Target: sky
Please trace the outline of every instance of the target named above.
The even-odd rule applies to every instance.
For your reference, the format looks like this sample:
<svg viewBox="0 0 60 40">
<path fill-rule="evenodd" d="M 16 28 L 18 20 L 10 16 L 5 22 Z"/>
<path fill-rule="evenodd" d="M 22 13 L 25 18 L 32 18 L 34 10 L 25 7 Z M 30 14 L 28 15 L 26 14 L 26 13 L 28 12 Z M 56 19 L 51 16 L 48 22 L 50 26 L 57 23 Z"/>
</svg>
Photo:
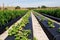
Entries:
<svg viewBox="0 0 60 40">
<path fill-rule="evenodd" d="M 4 2 L 4 6 L 15 6 L 26 7 L 36 7 L 44 5 L 50 7 L 60 7 L 60 0 L 0 0 L 0 7 L 1 5 L 2 7 Z"/>
</svg>

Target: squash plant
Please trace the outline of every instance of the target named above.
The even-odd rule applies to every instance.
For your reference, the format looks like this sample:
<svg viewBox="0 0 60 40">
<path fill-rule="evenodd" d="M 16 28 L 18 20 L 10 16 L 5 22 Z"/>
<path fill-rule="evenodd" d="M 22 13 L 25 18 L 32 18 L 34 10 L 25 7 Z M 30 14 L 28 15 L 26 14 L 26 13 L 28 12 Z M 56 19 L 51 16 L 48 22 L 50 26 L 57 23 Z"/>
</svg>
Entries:
<svg viewBox="0 0 60 40">
<path fill-rule="evenodd" d="M 30 33 L 30 30 L 21 30 L 19 34 L 15 35 L 15 40 L 28 40 L 28 37 Z M 29 34 L 28 35 L 28 33 L 29 33 Z"/>
<path fill-rule="evenodd" d="M 53 22 L 50 20 L 48 20 L 48 24 L 50 28 L 54 28 L 55 27 Z"/>
<path fill-rule="evenodd" d="M 41 15 L 41 19 L 39 20 L 44 21 L 45 20 L 43 15 L 42 17 Z"/>
<path fill-rule="evenodd" d="M 10 29 L 8 33 L 10 37 L 11 36 L 15 36 L 15 40 L 28 40 L 29 38 L 28 37 L 31 32 L 30 30 L 23 30 L 23 27 L 25 27 L 25 25 L 29 23 L 29 20 L 28 20 L 30 16 L 30 12 L 29 12 L 25 14 L 22 18 L 21 22 L 17 24 L 17 25 L 12 27 L 12 29 Z M 15 25 L 15 24 L 14 23 L 14 25 Z"/>
</svg>

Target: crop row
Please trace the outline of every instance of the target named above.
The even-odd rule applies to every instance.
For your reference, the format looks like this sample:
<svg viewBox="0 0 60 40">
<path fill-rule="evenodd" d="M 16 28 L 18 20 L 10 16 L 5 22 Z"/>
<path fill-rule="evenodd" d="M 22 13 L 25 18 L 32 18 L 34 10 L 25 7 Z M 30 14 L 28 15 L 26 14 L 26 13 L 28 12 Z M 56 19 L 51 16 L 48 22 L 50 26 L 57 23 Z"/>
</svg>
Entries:
<svg viewBox="0 0 60 40">
<path fill-rule="evenodd" d="M 34 12 L 34 14 L 37 19 L 41 25 L 41 26 L 47 35 L 50 40 L 58 40 L 59 39 L 60 40 L 59 36 L 60 38 L 60 25 L 54 22 L 49 19 L 48 20 L 45 16 L 41 16 L 43 15 L 36 13 L 38 12 Z"/>
<path fill-rule="evenodd" d="M 3 10 L 5 11 L 0 10 L 0 27 L 4 26 L 6 24 L 12 20 L 18 17 L 22 17 L 27 11 L 28 10 Z"/>
<path fill-rule="evenodd" d="M 45 10 L 34 10 L 37 12 L 49 15 L 59 18 L 60 18 L 60 9 L 47 9 L 49 10 L 43 9 Z"/>
<path fill-rule="evenodd" d="M 30 12 L 26 13 L 22 18 L 21 22 L 20 22 L 16 25 L 14 24 L 12 28 L 13 29 L 10 29 L 8 33 L 10 37 L 11 36 L 14 36 L 15 38 L 15 40 L 29 40 L 29 38 L 28 37 L 31 32 L 30 30 L 23 30 L 23 29 L 26 25 L 27 24 L 29 23 L 29 20 L 28 20 L 30 16 Z"/>
<path fill-rule="evenodd" d="M 50 28 L 54 28 L 55 27 L 53 22 L 52 21 L 48 19 L 47 22 L 48 20 L 47 24 L 48 24 Z M 42 21 L 46 20 L 44 16 L 42 16 L 40 17 L 40 21 Z M 38 16 L 40 16 L 37 12 L 35 15 Z"/>
</svg>

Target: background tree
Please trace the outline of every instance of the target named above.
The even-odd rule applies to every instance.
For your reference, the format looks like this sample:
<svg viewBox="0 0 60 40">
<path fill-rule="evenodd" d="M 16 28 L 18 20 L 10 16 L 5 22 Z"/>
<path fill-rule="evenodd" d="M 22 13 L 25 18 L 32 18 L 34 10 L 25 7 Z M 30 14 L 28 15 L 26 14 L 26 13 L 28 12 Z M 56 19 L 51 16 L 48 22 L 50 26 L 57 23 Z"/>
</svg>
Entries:
<svg viewBox="0 0 60 40">
<path fill-rule="evenodd" d="M 1 11 L 1 6 L 0 9 Z"/>
<path fill-rule="evenodd" d="M 46 8 L 46 6 L 44 5 L 42 6 L 40 7 L 42 8 Z"/>
<path fill-rule="evenodd" d="M 40 6 L 37 7 L 40 8 Z"/>
<path fill-rule="evenodd" d="M 16 6 L 15 9 L 20 9 L 20 6 Z"/>
<path fill-rule="evenodd" d="M 8 10 L 8 8 L 4 8 L 4 10 Z"/>
</svg>

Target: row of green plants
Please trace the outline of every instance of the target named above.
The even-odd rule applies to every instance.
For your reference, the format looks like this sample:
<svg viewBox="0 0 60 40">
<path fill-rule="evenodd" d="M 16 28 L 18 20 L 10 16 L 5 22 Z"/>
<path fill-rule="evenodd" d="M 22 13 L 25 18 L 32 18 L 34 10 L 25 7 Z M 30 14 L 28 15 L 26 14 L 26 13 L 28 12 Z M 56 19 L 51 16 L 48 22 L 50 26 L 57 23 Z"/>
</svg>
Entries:
<svg viewBox="0 0 60 40">
<path fill-rule="evenodd" d="M 23 29 L 26 25 L 27 24 L 29 23 L 30 12 L 26 13 L 22 18 L 21 23 L 20 21 L 17 25 L 15 24 L 12 26 L 12 30 L 11 28 L 8 33 L 10 37 L 11 36 L 14 36 L 15 38 L 15 40 L 29 40 L 28 36 L 30 35 L 31 31 L 30 29 L 27 30 Z"/>
<path fill-rule="evenodd" d="M 45 9 L 41 10 L 33 10 L 40 13 L 42 13 L 53 16 L 59 18 L 60 18 L 60 9 Z"/>
<path fill-rule="evenodd" d="M 6 24 L 12 20 L 20 16 L 21 17 L 25 14 L 27 14 L 25 13 L 29 10 L 3 10 L 5 11 L 1 10 L 0 11 L 0 27 L 4 26 Z"/>
<path fill-rule="evenodd" d="M 54 22 L 49 19 L 47 19 L 47 24 L 49 27 L 50 28 L 55 28 Z M 36 16 L 40 16 L 40 21 L 43 22 L 46 18 L 45 17 L 40 15 L 36 12 L 33 14 Z M 60 33 L 60 26 L 57 31 Z"/>
</svg>

